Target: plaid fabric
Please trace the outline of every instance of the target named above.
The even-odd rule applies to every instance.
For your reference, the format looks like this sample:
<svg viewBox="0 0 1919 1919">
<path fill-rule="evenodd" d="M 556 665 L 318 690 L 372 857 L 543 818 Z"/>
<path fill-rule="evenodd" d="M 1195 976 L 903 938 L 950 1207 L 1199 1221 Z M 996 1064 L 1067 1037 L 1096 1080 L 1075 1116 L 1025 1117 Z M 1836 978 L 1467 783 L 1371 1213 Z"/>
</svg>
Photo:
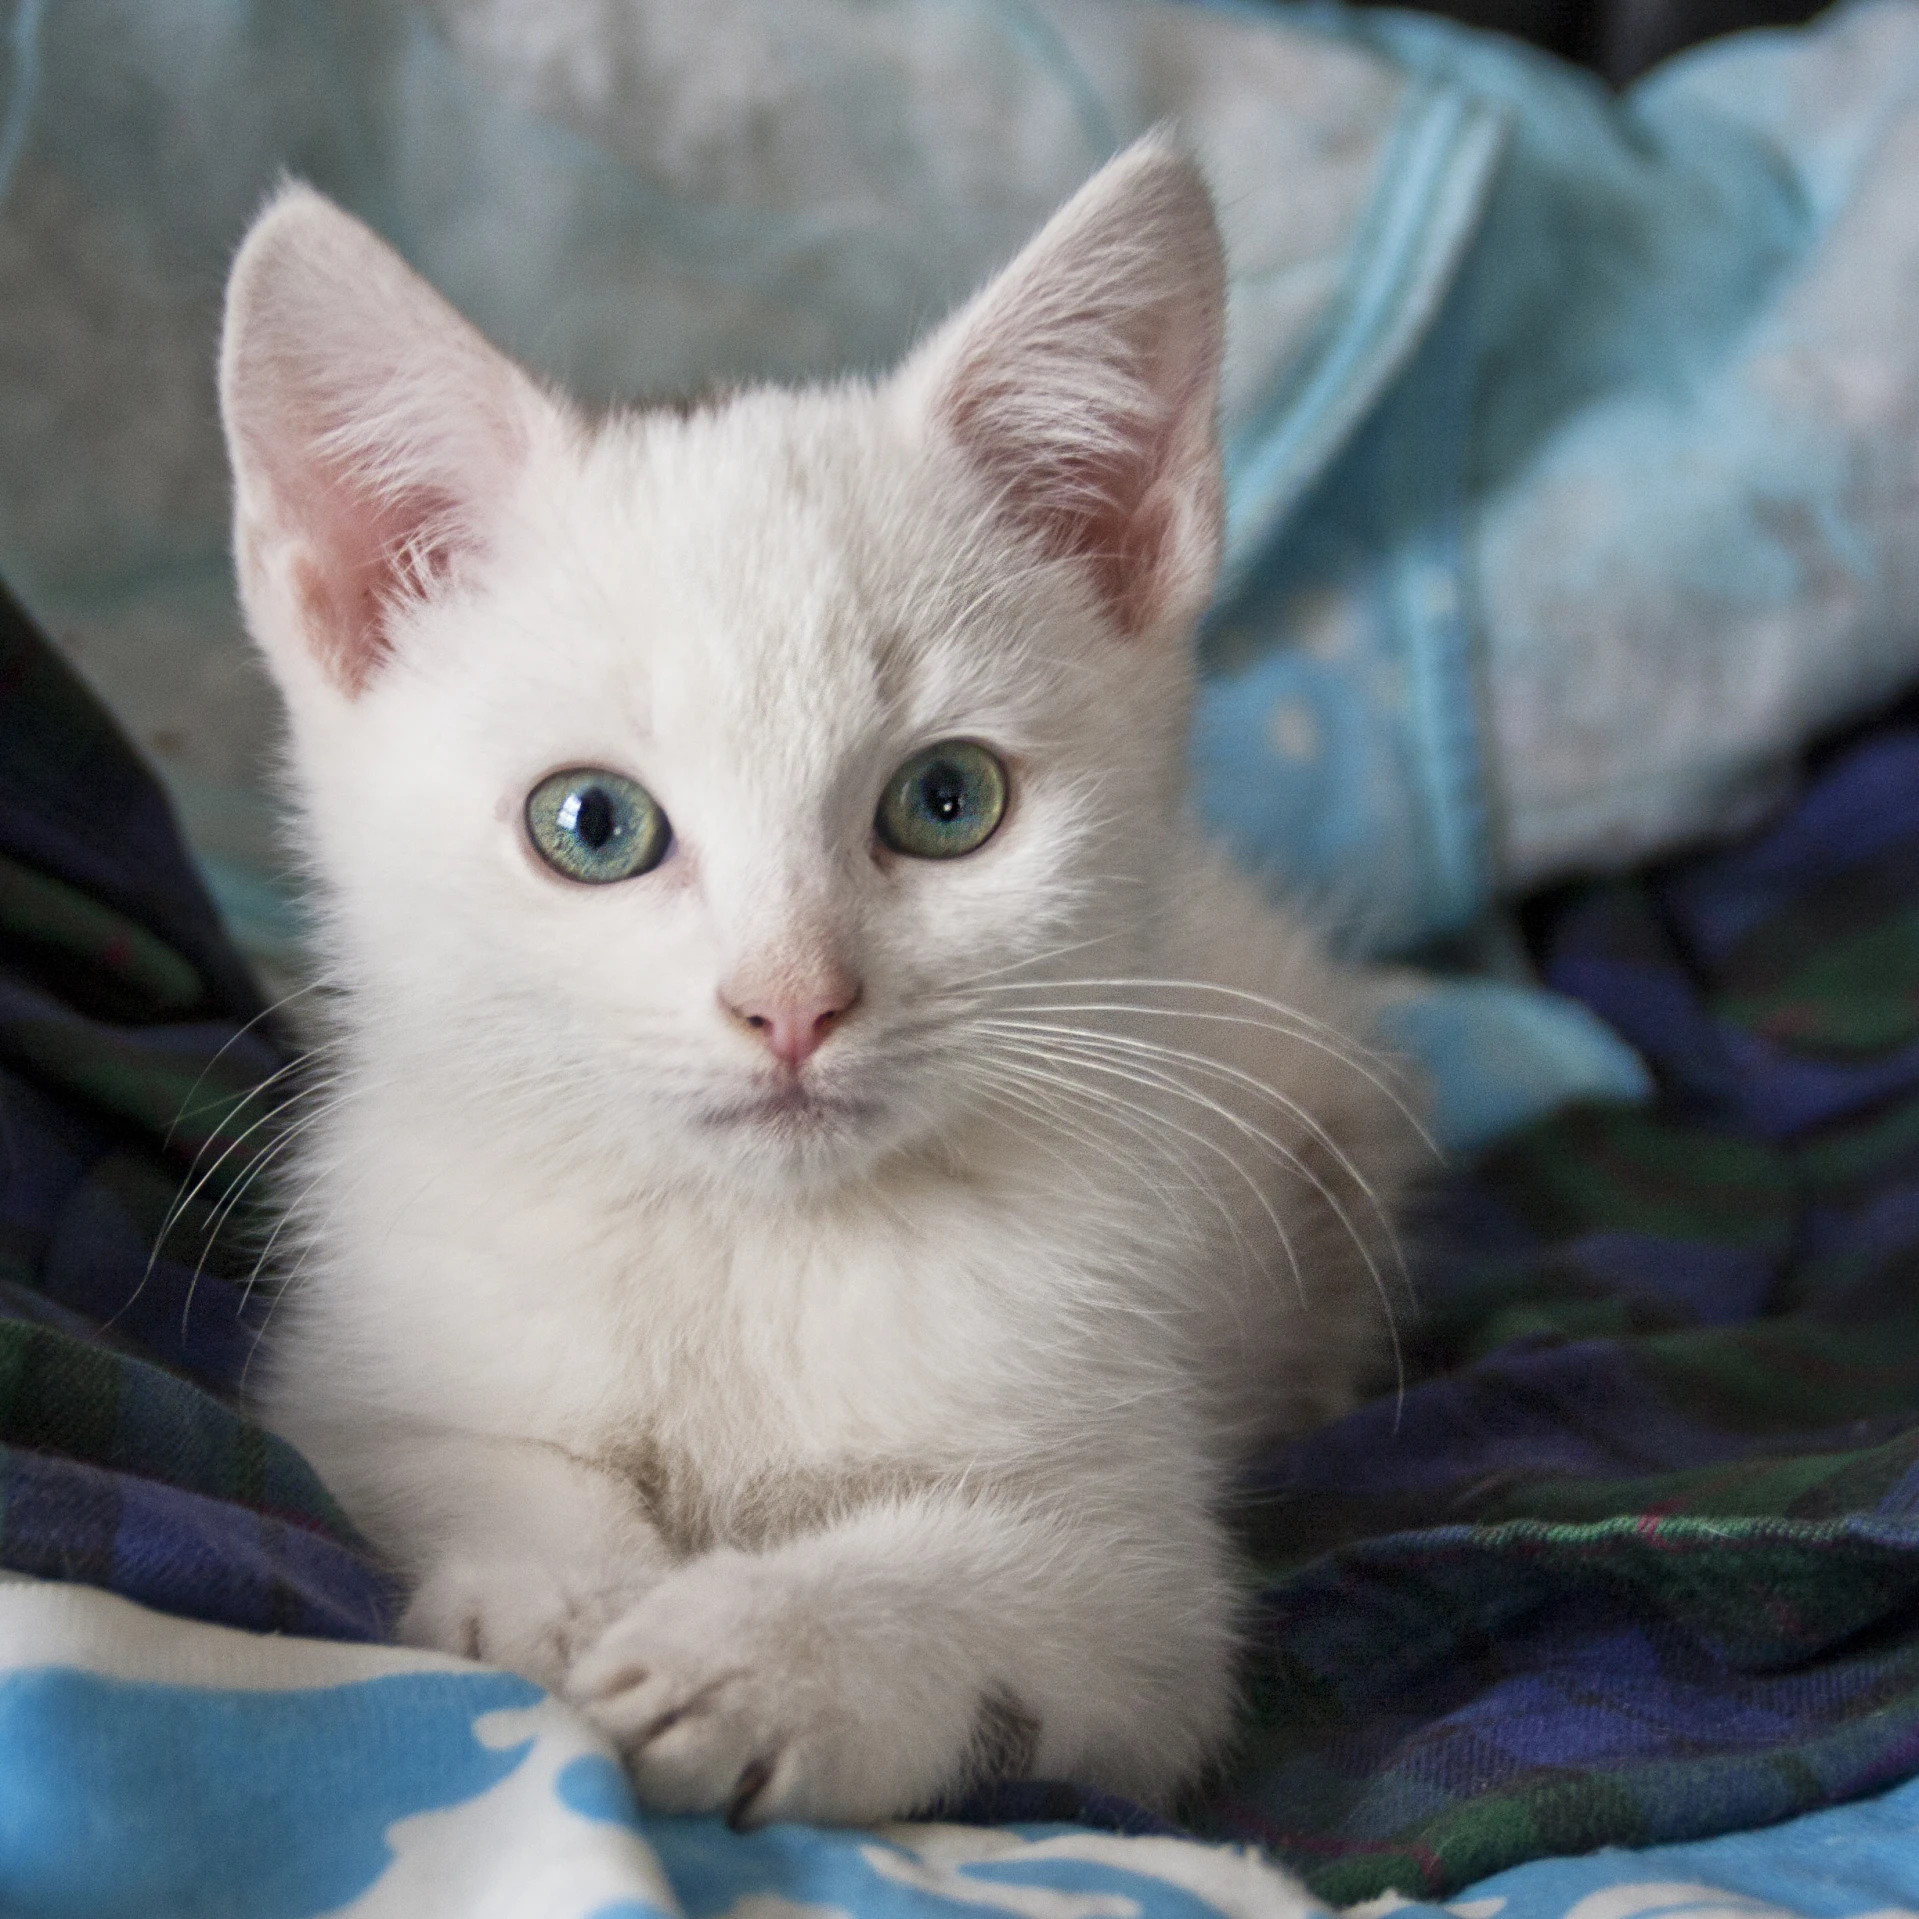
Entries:
<svg viewBox="0 0 1919 1919">
<path fill-rule="evenodd" d="M 1207 1829 L 1265 1841 L 1334 1901 L 1388 1890 L 1439 1895 L 1531 1857 L 1713 1835 L 1873 1791 L 1919 1770 L 1919 732 L 1890 725 L 1834 758 L 1782 822 L 1741 848 L 1569 895 L 1539 915 L 1549 974 L 1639 1044 L 1663 1083 L 1657 1111 L 1573 1111 L 1517 1139 L 1442 1193 L 1417 1251 L 1426 1308 L 1411 1388 L 1283 1451 L 1249 1485 L 1246 1519 L 1263 1571 L 1245 1746 L 1230 1791 L 1203 1810 Z"/>
<path fill-rule="evenodd" d="M 162 793 L 105 714 L 13 602 L 0 591 L 0 1567 L 102 1584 L 148 1604 L 226 1624 L 344 1638 L 379 1637 L 392 1602 L 388 1583 L 298 1454 L 230 1409 L 268 1301 L 248 1280 L 263 1239 L 246 1190 L 279 1136 L 276 1099 L 296 1067 L 182 851 Z"/>
</svg>

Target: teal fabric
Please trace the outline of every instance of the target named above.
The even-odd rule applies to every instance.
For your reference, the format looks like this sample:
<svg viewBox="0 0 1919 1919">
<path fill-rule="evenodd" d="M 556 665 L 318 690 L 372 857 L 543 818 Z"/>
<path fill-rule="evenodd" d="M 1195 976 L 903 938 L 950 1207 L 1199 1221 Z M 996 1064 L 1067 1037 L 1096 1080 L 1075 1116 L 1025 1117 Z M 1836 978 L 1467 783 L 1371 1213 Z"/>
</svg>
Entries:
<svg viewBox="0 0 1919 1919">
<path fill-rule="evenodd" d="M 1748 35 L 1687 55 L 1618 101 L 1589 76 L 1511 43 L 1417 15 L 1310 8 L 1292 14 L 1395 61 L 1440 95 L 1468 98 L 1507 133 L 1465 262 L 1414 356 L 1291 514 L 1240 517 L 1207 647 L 1214 674 L 1198 713 L 1197 763 L 1203 811 L 1246 861 L 1282 885 L 1321 897 L 1361 945 L 1403 949 L 1469 925 L 1495 893 L 1547 877 L 1617 865 L 1752 818 L 1788 784 L 1794 751 L 1808 735 L 1889 695 L 1919 668 L 1919 582 L 1908 556 L 1907 448 L 1919 423 L 1919 360 L 1903 295 L 1919 258 L 1919 15 L 1903 0 L 1868 0 L 1802 33 Z M 1235 476 L 1256 470 L 1257 450 L 1234 448 Z"/>
<path fill-rule="evenodd" d="M 1387 1010 L 1383 1036 L 1425 1069 L 1431 1088 L 1430 1128 L 1439 1147 L 1452 1154 L 1470 1154 L 1556 1111 L 1572 1098 L 1637 1105 L 1652 1098 L 1653 1079 L 1637 1053 L 1581 1003 L 1551 992 L 1487 978 L 1435 982 Z"/>
</svg>

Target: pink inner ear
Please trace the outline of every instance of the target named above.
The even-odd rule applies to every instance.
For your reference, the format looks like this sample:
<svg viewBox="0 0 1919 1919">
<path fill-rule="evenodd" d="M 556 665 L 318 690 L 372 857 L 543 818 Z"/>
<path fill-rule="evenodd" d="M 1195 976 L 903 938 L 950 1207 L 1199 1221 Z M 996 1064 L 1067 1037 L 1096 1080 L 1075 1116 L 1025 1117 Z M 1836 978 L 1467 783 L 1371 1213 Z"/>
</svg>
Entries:
<svg viewBox="0 0 1919 1919">
<path fill-rule="evenodd" d="M 1130 329 L 1108 312 L 1054 320 L 1055 341 L 1084 329 L 1086 356 L 1080 365 L 1059 366 L 1059 350 L 1023 358 L 1015 342 L 985 340 L 946 390 L 945 420 L 1000 494 L 1003 509 L 1054 557 L 1083 561 L 1106 608 L 1126 634 L 1146 630 L 1212 569 L 1219 516 L 1219 461 L 1212 432 L 1216 361 L 1204 301 L 1181 302 L 1171 312 L 1132 316 Z"/>
<path fill-rule="evenodd" d="M 458 504 L 442 489 L 419 485 L 383 494 L 335 462 L 318 463 L 296 482 L 284 506 L 298 527 L 299 552 L 293 562 L 294 587 L 310 645 L 334 678 L 350 693 L 359 692 L 392 649 L 386 625 L 397 602 L 412 595 L 425 596 L 449 577 L 462 545 Z"/>
<path fill-rule="evenodd" d="M 350 694 L 360 691 L 391 651 L 392 614 L 407 600 L 427 597 L 448 580 L 464 555 L 483 546 L 486 526 L 518 463 L 521 433 L 496 400 L 450 381 L 420 381 L 421 391 L 373 391 L 388 403 L 383 413 L 361 396 L 372 423 L 352 420 L 349 396 L 315 391 L 294 379 L 266 389 L 268 405 L 238 426 L 250 477 L 257 481 L 241 544 L 283 550 L 303 640 L 332 677 Z"/>
<path fill-rule="evenodd" d="M 1181 354 L 1173 341 L 1159 341 L 1158 350 L 1092 368 L 1107 390 L 1053 394 L 1012 384 L 1026 368 L 977 364 L 964 368 L 948 393 L 946 415 L 953 432 L 995 484 L 1005 511 L 1056 557 L 1086 564 L 1101 599 L 1124 632 L 1137 633 L 1152 625 L 1191 570 L 1211 566 L 1204 524 L 1218 512 L 1218 480 L 1210 421 L 1213 398 L 1213 362 L 1203 348 Z"/>
<path fill-rule="evenodd" d="M 221 367 L 222 407 L 235 474 L 237 546 L 256 636 L 271 654 L 289 646 L 307 651 L 344 690 L 358 693 L 392 650 L 398 610 L 437 591 L 492 539 L 524 462 L 540 402 L 530 383 L 370 231 L 308 189 L 292 186 L 266 210 L 241 248 L 229 285 Z"/>
<path fill-rule="evenodd" d="M 927 356 L 934 370 L 933 409 L 991 486 L 1003 512 L 1055 557 L 1081 562 L 1111 618 L 1128 635 L 1188 622 L 1201 611 L 1217 561 L 1222 508 L 1215 414 L 1223 334 L 1224 270 L 1217 230 L 1203 176 L 1189 157 L 1155 134 L 1103 168 L 984 293 L 937 337 Z"/>
</svg>

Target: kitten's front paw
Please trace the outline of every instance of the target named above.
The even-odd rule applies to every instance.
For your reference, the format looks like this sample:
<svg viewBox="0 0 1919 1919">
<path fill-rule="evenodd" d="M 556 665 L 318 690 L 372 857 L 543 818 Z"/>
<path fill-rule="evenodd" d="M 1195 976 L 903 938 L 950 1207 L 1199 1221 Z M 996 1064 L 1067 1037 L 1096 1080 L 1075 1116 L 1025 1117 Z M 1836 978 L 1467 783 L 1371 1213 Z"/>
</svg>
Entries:
<svg viewBox="0 0 1919 1919">
<path fill-rule="evenodd" d="M 565 1690 L 621 1747 L 642 1802 L 662 1812 L 720 1812 L 737 1828 L 785 1818 L 849 1824 L 905 1815 L 986 1776 L 1018 1776 L 1028 1768 L 1038 1737 L 1037 1723 L 1001 1689 L 979 1686 L 959 1666 L 950 1647 L 920 1647 L 896 1617 L 864 1632 L 822 1597 L 781 1579 L 777 1569 L 740 1554 L 721 1551 L 682 1569 L 627 1611 L 573 1669 Z"/>
<path fill-rule="evenodd" d="M 396 1630 L 402 1643 L 456 1654 L 515 1671 L 556 1692 L 583 1649 L 592 1646 L 619 1612 L 631 1602 L 638 1587 L 612 1585 L 604 1576 L 521 1558 L 488 1559 L 461 1557 L 440 1561 L 415 1590 Z"/>
</svg>

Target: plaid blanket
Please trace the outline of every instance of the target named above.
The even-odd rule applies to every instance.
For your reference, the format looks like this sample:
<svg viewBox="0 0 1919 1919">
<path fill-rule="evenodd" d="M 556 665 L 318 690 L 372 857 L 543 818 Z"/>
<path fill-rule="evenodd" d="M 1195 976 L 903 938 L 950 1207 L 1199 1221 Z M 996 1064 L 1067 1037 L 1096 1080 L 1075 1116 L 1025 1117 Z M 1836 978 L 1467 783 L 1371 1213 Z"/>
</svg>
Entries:
<svg viewBox="0 0 1919 1919">
<path fill-rule="evenodd" d="M 1260 1569 L 1242 1741 L 1226 1781 L 1187 1810 L 1194 1829 L 1266 1844 L 1328 1898 L 1449 1891 L 1528 1858 L 1747 1828 L 1919 1773 L 1919 996 L 1919 729 L 1892 722 L 1831 757 L 1784 820 L 1743 847 L 1542 904 L 1533 925 L 1547 973 L 1638 1043 L 1662 1079 L 1657 1109 L 1571 1111 L 1442 1187 L 1412 1243 L 1425 1301 L 1404 1391 L 1286 1449 L 1248 1477 L 1241 1516 Z M 231 952 L 138 759 L 12 603 L 0 600 L 0 1567 L 94 1584 L 179 1615 L 338 1640 L 379 1638 L 393 1603 L 389 1583 L 300 1459 L 233 1408 L 269 1300 L 251 1276 L 269 1225 L 251 1218 L 250 1184 L 283 1135 L 275 1114 L 299 1063 Z M 1022 1787 L 978 1812 L 1145 1823 L 1070 1787 Z"/>
<path fill-rule="evenodd" d="M 0 588 L 0 1567 L 102 1585 L 153 1606 L 224 1624 L 339 1638 L 378 1638 L 391 1608 L 391 1586 L 301 1458 L 232 1407 L 268 1299 L 248 1279 L 263 1241 L 247 1190 L 276 1143 L 275 1097 L 297 1069 L 180 846 L 163 794 L 102 709 Z"/>
<path fill-rule="evenodd" d="M 1525 1859 L 1742 1829 L 1880 1788 L 1919 1770 L 1919 730 L 1894 720 L 1828 759 L 1783 820 L 1742 846 L 1548 902 L 1533 927 L 1550 981 L 1589 1003 L 1643 1050 L 1662 1082 L 1657 1108 L 1574 1110 L 1528 1132 L 1441 1192 L 1417 1252 L 1426 1305 L 1412 1386 L 1266 1461 L 1248 1485 L 1247 1520 L 1263 1569 L 1249 1725 L 1234 1786 L 1203 1812 L 1210 1829 L 1264 1839 L 1328 1899 L 1354 1899 L 1388 1888 L 1442 1894 Z"/>
</svg>

